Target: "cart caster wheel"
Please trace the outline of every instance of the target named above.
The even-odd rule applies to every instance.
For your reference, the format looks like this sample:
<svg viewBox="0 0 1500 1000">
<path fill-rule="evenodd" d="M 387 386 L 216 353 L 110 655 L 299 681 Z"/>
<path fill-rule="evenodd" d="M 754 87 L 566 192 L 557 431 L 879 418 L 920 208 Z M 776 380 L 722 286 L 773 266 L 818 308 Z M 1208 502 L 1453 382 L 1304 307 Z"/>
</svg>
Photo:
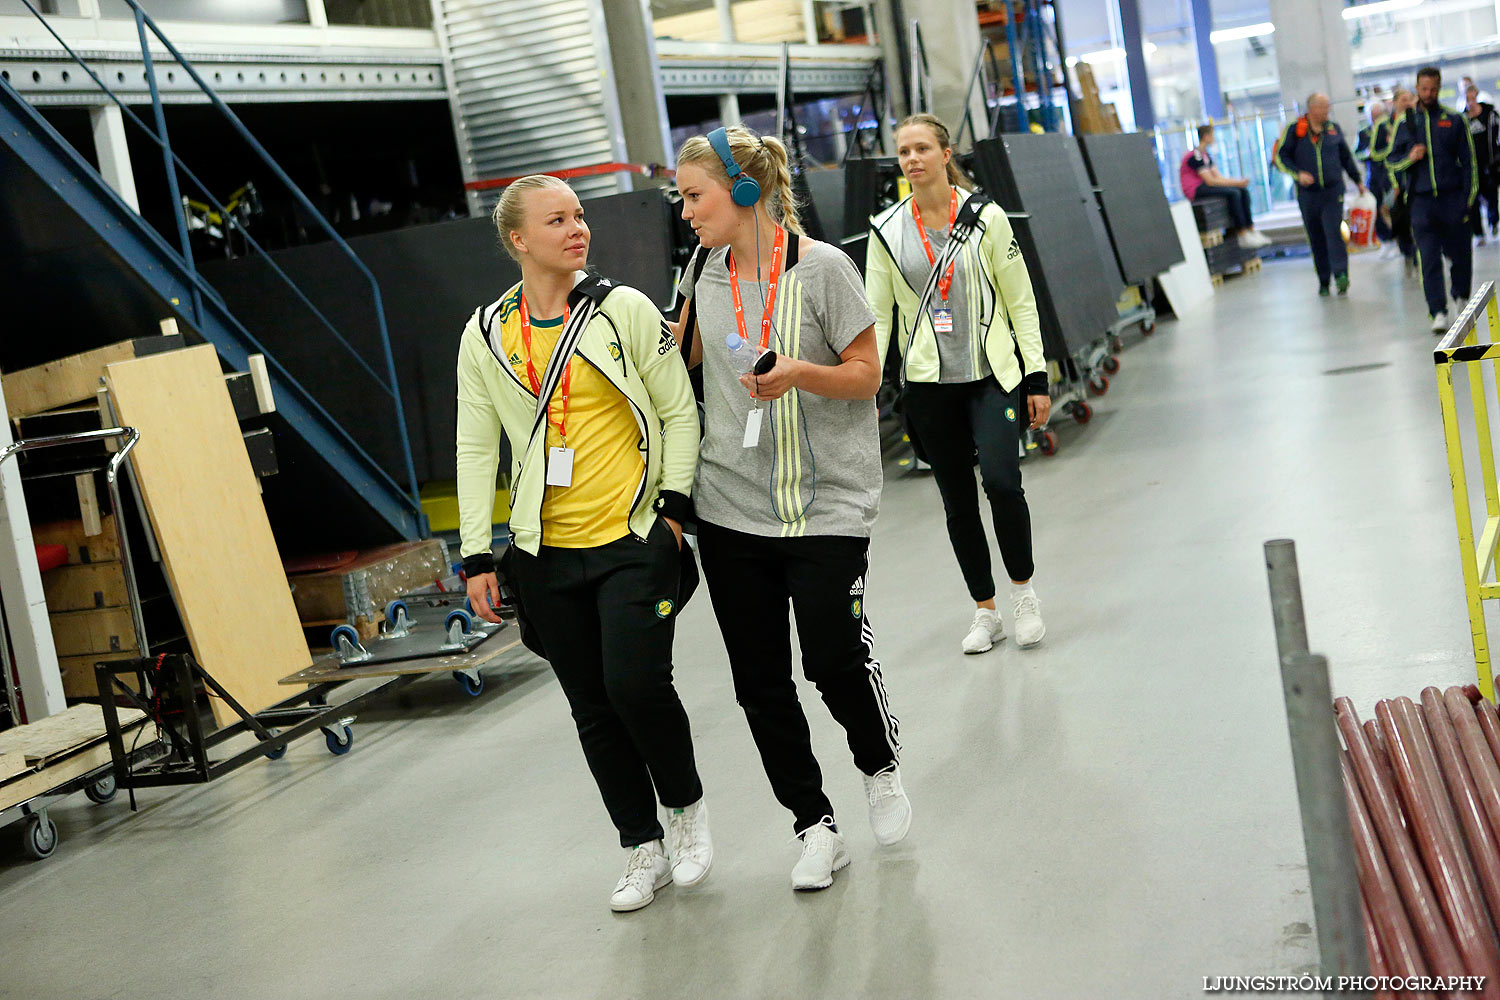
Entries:
<svg viewBox="0 0 1500 1000">
<path fill-rule="evenodd" d="M 266 759 L 274 761 L 282 759 L 286 755 L 287 749 L 286 745 L 281 748 L 265 752 Z M 273 737 L 279 735 L 279 730 L 271 729 L 269 732 Z"/>
<path fill-rule="evenodd" d="M 1104 371 L 1110 374 L 1114 374 L 1118 372 L 1121 366 L 1118 358 L 1112 355 L 1104 359 L 1101 366 Z"/>
<path fill-rule="evenodd" d="M 111 774 L 85 787 L 84 794 L 89 800 L 97 804 L 102 804 L 108 802 L 114 798 L 118 790 L 115 777 Z"/>
<path fill-rule="evenodd" d="M 329 752 L 335 755 L 344 755 L 351 749 L 354 737 L 351 728 L 346 725 L 341 727 L 341 731 L 329 730 L 324 730 L 326 744 Z"/>
<path fill-rule="evenodd" d="M 1148 336 L 1154 332 L 1155 328 L 1155 323 L 1153 320 L 1143 321 L 1141 326 L 1142 334 Z"/>
<path fill-rule="evenodd" d="M 1090 379 L 1088 383 L 1088 389 L 1091 395 L 1101 396 L 1107 393 L 1110 385 L 1108 377 L 1102 374 L 1097 374 Z"/>
<path fill-rule="evenodd" d="M 1124 344 L 1123 340 L 1120 336 L 1116 335 L 1110 339 L 1110 347 L 1113 352 L 1117 354 L 1124 350 Z"/>
<path fill-rule="evenodd" d="M 336 651 L 339 647 L 339 641 L 341 637 L 346 639 L 353 646 L 357 648 L 361 645 L 358 633 L 351 625 L 339 625 L 333 629 L 330 635 L 330 644 Z"/>
<path fill-rule="evenodd" d="M 410 613 L 408 607 L 404 601 L 398 599 L 390 602 L 385 609 L 385 617 L 387 621 L 392 623 L 396 621 L 398 613 L 405 612 L 409 618 Z"/>
<path fill-rule="evenodd" d="M 445 620 L 444 632 L 450 632 L 455 623 L 461 623 L 465 635 L 470 634 L 474 629 L 473 617 L 468 611 L 455 609 L 448 614 Z"/>
<path fill-rule="evenodd" d="M 1091 406 L 1084 402 L 1078 402 L 1072 407 L 1071 412 L 1073 419 L 1079 424 L 1086 424 L 1091 420 L 1093 413 Z"/>
<path fill-rule="evenodd" d="M 49 818 L 43 815 L 32 815 L 26 823 L 23 838 L 23 847 L 27 855 L 38 860 L 46 859 L 55 851 L 59 838 L 57 827 Z"/>
<path fill-rule="evenodd" d="M 461 671 L 453 671 L 453 677 L 470 697 L 476 697 L 481 694 L 484 688 L 484 680 L 482 675 L 472 677 Z"/>
<path fill-rule="evenodd" d="M 1056 434 L 1050 430 L 1042 432 L 1039 448 L 1044 455 L 1050 456 L 1054 454 L 1058 451 L 1059 445 L 1058 439 Z"/>
</svg>

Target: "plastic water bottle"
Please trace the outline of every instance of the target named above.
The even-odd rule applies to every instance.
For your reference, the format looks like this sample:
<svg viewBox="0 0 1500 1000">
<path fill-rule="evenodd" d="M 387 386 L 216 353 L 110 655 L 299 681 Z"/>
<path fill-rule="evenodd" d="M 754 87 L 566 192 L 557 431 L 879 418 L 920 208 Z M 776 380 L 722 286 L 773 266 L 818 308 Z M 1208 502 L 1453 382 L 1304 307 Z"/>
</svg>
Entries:
<svg viewBox="0 0 1500 1000">
<path fill-rule="evenodd" d="M 736 332 L 726 336 L 725 340 L 729 353 L 731 366 L 737 374 L 746 374 L 751 371 L 758 356 L 759 352 L 751 342 Z"/>
</svg>

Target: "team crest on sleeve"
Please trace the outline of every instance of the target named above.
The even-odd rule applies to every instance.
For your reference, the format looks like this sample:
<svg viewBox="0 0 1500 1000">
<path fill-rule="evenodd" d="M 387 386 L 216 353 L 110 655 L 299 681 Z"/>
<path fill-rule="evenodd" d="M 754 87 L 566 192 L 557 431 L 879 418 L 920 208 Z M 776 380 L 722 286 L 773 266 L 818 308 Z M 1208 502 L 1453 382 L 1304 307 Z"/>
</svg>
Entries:
<svg viewBox="0 0 1500 1000">
<path fill-rule="evenodd" d="M 612 358 L 616 361 L 620 361 L 622 358 L 622 353 L 620 345 L 614 341 L 609 341 L 608 348 Z"/>
<path fill-rule="evenodd" d="M 669 599 L 662 599 L 656 603 L 655 609 L 655 613 L 658 618 L 664 619 L 670 616 L 674 609 L 674 603 Z"/>
</svg>

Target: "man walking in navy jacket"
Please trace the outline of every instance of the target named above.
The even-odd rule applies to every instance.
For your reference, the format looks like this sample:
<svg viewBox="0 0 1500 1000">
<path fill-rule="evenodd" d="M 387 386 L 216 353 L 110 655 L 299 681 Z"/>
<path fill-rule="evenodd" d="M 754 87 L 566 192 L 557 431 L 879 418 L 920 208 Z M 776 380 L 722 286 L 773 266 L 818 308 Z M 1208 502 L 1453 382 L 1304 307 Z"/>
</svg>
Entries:
<svg viewBox="0 0 1500 1000">
<path fill-rule="evenodd" d="M 1277 147 L 1275 163 L 1280 170 L 1296 178 L 1298 201 L 1318 277 L 1320 295 L 1329 295 L 1330 276 L 1336 282 L 1339 295 L 1345 295 L 1348 289 L 1347 252 L 1342 235 L 1344 184 L 1344 173 L 1352 178 L 1362 194 L 1367 189 L 1341 129 L 1329 120 L 1330 100 L 1326 95 L 1315 93 L 1307 99 L 1307 113 L 1288 125 Z"/>
<path fill-rule="evenodd" d="M 1407 111 L 1397 123 L 1393 144 L 1386 161 L 1410 195 L 1411 222 L 1434 334 L 1447 330 L 1449 317 L 1443 279 L 1442 256 L 1448 256 L 1451 269 L 1451 291 L 1456 307 L 1460 309 L 1471 293 L 1472 251 L 1468 219 L 1478 188 L 1478 176 L 1471 134 L 1463 116 L 1438 104 L 1441 73 L 1436 67 L 1421 68 L 1417 77 L 1418 106 Z"/>
</svg>

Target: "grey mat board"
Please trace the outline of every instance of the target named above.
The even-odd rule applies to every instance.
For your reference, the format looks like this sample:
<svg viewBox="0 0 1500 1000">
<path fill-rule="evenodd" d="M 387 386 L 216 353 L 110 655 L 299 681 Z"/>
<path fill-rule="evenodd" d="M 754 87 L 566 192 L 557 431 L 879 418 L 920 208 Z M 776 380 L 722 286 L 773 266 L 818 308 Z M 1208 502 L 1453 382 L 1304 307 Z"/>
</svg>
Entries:
<svg viewBox="0 0 1500 1000">
<path fill-rule="evenodd" d="M 1130 284 L 1144 283 L 1184 259 L 1161 182 L 1151 135 L 1142 133 L 1081 135 L 1083 151 L 1101 196 L 1106 221 L 1123 277 Z"/>
</svg>

